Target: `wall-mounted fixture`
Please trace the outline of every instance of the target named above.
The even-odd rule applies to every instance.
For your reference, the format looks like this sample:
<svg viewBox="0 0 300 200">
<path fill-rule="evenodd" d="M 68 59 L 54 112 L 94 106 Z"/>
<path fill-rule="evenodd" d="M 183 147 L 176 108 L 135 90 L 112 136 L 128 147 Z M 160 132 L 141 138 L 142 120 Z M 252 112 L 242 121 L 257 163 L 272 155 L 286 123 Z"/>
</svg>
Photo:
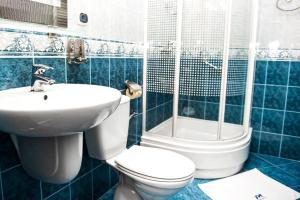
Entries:
<svg viewBox="0 0 300 200">
<path fill-rule="evenodd" d="M 37 0 L 0 0 L 0 18 L 21 22 L 26 22 L 47 25 L 56 27 L 61 27 L 68 28 L 68 0 L 49 0 L 45 1 Z"/>
<path fill-rule="evenodd" d="M 87 62 L 88 59 L 86 57 L 85 43 L 83 39 L 71 39 L 68 41 L 67 52 L 67 60 L 69 64 L 81 64 Z"/>
<path fill-rule="evenodd" d="M 135 99 L 141 97 L 142 93 L 142 87 L 138 84 L 132 81 L 127 80 L 125 81 L 126 87 L 126 92 L 125 90 L 126 96 L 127 96 L 131 99 Z"/>
<path fill-rule="evenodd" d="M 88 14 L 84 13 L 80 13 L 79 17 L 80 23 L 87 24 L 88 22 Z"/>
</svg>

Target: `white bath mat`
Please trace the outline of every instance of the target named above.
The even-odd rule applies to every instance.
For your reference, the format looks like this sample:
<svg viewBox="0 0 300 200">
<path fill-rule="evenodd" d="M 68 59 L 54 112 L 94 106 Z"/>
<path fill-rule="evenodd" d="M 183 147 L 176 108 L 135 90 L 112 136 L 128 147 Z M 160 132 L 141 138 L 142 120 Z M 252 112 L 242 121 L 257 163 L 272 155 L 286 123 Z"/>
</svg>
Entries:
<svg viewBox="0 0 300 200">
<path fill-rule="evenodd" d="M 208 195 L 211 199 L 216 200 L 294 200 L 300 198 L 300 193 L 297 192 L 288 187 L 265 175 L 257 169 L 254 169 L 249 171 L 232 176 L 227 178 L 221 179 L 198 185 L 200 189 Z"/>
</svg>

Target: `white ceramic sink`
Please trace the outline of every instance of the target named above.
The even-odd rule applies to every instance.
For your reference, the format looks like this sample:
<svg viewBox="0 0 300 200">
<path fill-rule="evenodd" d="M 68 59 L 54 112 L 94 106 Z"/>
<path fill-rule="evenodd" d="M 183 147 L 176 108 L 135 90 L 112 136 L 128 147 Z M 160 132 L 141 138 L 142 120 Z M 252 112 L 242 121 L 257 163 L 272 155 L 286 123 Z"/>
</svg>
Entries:
<svg viewBox="0 0 300 200">
<path fill-rule="evenodd" d="M 31 176 L 43 181 L 57 184 L 66 183 L 73 179 L 78 173 L 80 169 L 82 159 L 83 143 L 83 132 L 99 124 L 109 116 L 116 109 L 120 102 L 121 98 L 121 94 L 118 90 L 111 88 L 91 85 L 69 84 L 56 84 L 48 87 L 45 92 L 30 92 L 30 87 L 26 87 L 0 91 L 0 130 L 10 134 L 16 148 L 22 164 L 26 172 Z"/>
<path fill-rule="evenodd" d="M 1 91 L 0 92 L 0 130 L 5 132 L 23 136 L 36 137 L 62 136 L 84 131 L 99 124 L 113 112 L 119 104 L 121 97 L 121 93 L 117 90 L 112 88 L 92 85 L 72 84 L 57 84 L 55 85 L 49 86 L 45 92 L 29 92 L 31 87 L 26 87 Z"/>
</svg>

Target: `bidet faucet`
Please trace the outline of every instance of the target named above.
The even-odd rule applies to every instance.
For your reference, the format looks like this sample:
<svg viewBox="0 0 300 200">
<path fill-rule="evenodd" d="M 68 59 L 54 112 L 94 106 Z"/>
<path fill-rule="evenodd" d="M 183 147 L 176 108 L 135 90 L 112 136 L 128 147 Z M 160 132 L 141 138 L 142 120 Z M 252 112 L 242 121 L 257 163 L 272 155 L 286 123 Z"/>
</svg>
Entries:
<svg viewBox="0 0 300 200">
<path fill-rule="evenodd" d="M 44 91 L 44 85 L 51 85 L 55 83 L 55 80 L 49 78 L 44 76 L 44 73 L 48 70 L 53 70 L 53 68 L 49 66 L 41 64 L 33 64 L 32 67 L 32 72 L 31 87 L 31 91 L 33 92 L 37 92 Z"/>
</svg>

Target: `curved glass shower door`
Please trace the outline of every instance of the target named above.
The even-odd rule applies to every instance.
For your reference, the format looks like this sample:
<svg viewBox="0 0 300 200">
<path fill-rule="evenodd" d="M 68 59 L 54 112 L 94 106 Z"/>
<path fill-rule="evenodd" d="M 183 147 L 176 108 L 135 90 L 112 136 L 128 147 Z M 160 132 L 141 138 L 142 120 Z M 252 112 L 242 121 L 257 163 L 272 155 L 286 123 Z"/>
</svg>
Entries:
<svg viewBox="0 0 300 200">
<path fill-rule="evenodd" d="M 246 85 L 248 58 L 248 51 L 250 39 L 250 0 L 233 0 L 232 2 L 227 0 L 189 0 L 183 2 L 182 22 L 181 53 L 180 59 L 179 90 L 178 119 L 177 121 L 176 136 L 181 138 L 205 141 L 209 141 L 218 139 L 223 140 L 236 138 L 243 134 L 243 123 L 244 101 Z M 222 98 L 222 86 L 223 88 L 225 97 Z M 224 83 L 222 79 L 226 79 L 226 86 L 222 85 Z M 227 72 L 224 74 L 225 67 Z"/>
<path fill-rule="evenodd" d="M 182 17 L 181 21 L 182 25 L 181 38 L 180 69 L 179 78 L 179 98 L 177 124 L 175 136 L 181 138 L 205 141 L 217 140 L 219 114 L 222 71 L 224 47 L 225 7 L 225 0 L 189 0 L 183 1 L 182 10 Z"/>
<path fill-rule="evenodd" d="M 176 53 L 176 34 L 177 12 L 177 0 L 148 0 L 147 13 L 148 13 L 147 22 L 148 20 L 147 38 L 148 48 L 146 54 L 147 67 L 145 72 L 146 74 L 146 93 L 144 89 L 144 99 L 146 96 L 146 105 L 144 105 L 144 109 L 146 109 L 146 117 L 144 117 L 144 127 L 145 131 L 163 136 L 172 136 L 172 128 L 173 104 L 174 82 L 175 59 Z"/>
<path fill-rule="evenodd" d="M 252 28 L 251 17 L 251 0 L 149 0 L 147 12 L 147 36 L 145 42 L 147 49 L 145 56 L 146 72 L 144 77 L 147 81 L 144 90 L 144 108 L 146 112 L 144 120 L 144 132 L 161 136 L 173 137 L 198 141 L 210 141 L 234 139 L 242 136 L 249 127 L 250 101 L 252 88 L 247 86 L 246 81 L 250 86 L 252 77 L 248 75 L 253 71 L 253 65 L 249 61 L 248 56 L 251 37 Z M 248 66 L 251 64 L 250 71 Z"/>
</svg>

